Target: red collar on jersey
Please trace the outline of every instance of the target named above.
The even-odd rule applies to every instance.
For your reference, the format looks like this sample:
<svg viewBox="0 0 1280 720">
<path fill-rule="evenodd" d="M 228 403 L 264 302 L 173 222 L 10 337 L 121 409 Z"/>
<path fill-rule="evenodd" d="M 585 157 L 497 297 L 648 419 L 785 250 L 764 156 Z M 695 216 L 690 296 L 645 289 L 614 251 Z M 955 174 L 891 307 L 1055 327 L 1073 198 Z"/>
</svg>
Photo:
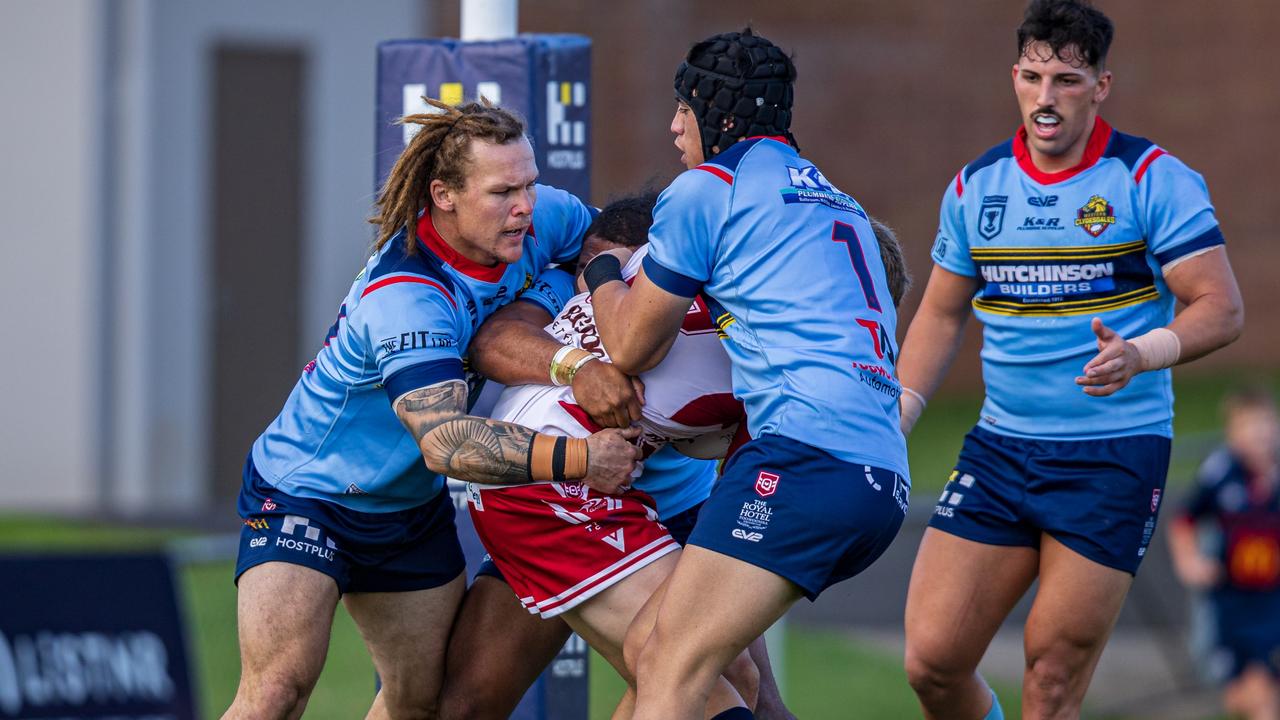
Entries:
<svg viewBox="0 0 1280 720">
<path fill-rule="evenodd" d="M 1112 132 L 1111 126 L 1099 116 L 1097 116 L 1080 163 L 1073 167 L 1061 171 L 1050 173 L 1039 170 L 1032 161 L 1027 144 L 1027 132 L 1025 126 L 1019 127 L 1012 143 L 1014 156 L 1020 168 L 1030 177 L 1041 184 L 1052 184 L 1064 181 L 1092 167 L 1103 155 L 1111 138 Z"/>
<path fill-rule="evenodd" d="M 421 243 L 443 261 L 455 269 L 469 277 L 486 282 L 495 283 L 500 281 L 508 266 L 504 262 L 493 266 L 486 266 L 465 257 L 452 247 L 438 234 L 431 220 L 429 210 L 423 212 L 418 221 L 417 234 Z"/>
</svg>

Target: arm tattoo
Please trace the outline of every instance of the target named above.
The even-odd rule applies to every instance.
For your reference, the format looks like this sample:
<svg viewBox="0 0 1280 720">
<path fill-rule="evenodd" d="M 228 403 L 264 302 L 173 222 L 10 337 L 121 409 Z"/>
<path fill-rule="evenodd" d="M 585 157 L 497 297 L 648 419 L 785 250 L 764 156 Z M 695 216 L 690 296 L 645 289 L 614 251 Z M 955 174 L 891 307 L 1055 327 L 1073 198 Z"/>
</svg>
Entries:
<svg viewBox="0 0 1280 720">
<path fill-rule="evenodd" d="M 397 414 L 419 444 L 429 468 L 459 480 L 495 484 L 528 482 L 528 450 L 536 433 L 516 424 L 465 415 L 467 397 L 466 384 L 459 381 L 446 383 L 409 392 L 397 401 L 396 409 Z"/>
</svg>

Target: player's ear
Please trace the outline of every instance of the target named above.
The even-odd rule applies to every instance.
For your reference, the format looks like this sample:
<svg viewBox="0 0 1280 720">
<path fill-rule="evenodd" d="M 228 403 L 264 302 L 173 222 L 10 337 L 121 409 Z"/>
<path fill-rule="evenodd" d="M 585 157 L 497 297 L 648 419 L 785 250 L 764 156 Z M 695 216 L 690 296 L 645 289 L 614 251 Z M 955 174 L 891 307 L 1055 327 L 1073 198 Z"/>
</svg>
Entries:
<svg viewBox="0 0 1280 720">
<path fill-rule="evenodd" d="M 1099 104 L 1105 100 L 1109 94 L 1113 78 L 1112 73 L 1108 70 L 1103 70 L 1099 75 L 1097 83 L 1094 92 L 1094 102 Z"/>
<path fill-rule="evenodd" d="M 430 184 L 429 189 L 429 195 L 433 204 L 437 207 L 446 212 L 452 212 L 455 208 L 456 199 L 454 190 L 448 186 L 440 179 L 433 179 Z"/>
</svg>

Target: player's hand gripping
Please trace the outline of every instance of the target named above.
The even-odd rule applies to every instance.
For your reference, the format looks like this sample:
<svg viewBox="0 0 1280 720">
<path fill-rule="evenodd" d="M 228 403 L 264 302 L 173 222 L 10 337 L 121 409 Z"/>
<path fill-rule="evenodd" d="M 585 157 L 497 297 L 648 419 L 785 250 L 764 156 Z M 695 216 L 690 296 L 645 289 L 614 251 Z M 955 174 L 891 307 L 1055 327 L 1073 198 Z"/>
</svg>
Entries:
<svg viewBox="0 0 1280 720">
<path fill-rule="evenodd" d="M 634 253 L 631 249 L 620 247 L 603 251 L 591 259 L 593 260 L 601 255 L 612 255 L 617 257 L 621 266 L 625 267 Z M 589 289 L 586 283 L 584 272 L 578 272 L 575 285 L 577 293 L 587 292 Z M 582 266 L 582 270 L 585 271 L 590 262 Z"/>
<path fill-rule="evenodd" d="M 640 420 L 644 398 L 644 386 L 641 380 L 626 375 L 607 362 L 593 361 L 586 364 L 576 374 L 572 382 L 572 387 L 575 400 L 596 424 L 604 427 L 625 428 Z"/>
<path fill-rule="evenodd" d="M 1137 347 L 1103 324 L 1100 318 L 1094 317 L 1091 322 L 1091 329 L 1097 337 L 1097 344 L 1099 351 L 1084 367 L 1084 375 L 1075 379 L 1076 384 L 1083 386 L 1083 390 L 1086 394 L 1097 397 L 1108 396 L 1125 387 L 1133 377 L 1144 370 L 1143 361 Z"/>
<path fill-rule="evenodd" d="M 610 429 L 597 432 L 587 438 L 588 453 L 587 457 L 588 467 L 586 476 L 581 479 L 589 488 L 605 494 L 615 494 L 625 485 L 629 484 L 632 478 L 632 474 L 641 455 L 639 448 L 634 442 L 640 435 L 640 428 Z"/>
</svg>

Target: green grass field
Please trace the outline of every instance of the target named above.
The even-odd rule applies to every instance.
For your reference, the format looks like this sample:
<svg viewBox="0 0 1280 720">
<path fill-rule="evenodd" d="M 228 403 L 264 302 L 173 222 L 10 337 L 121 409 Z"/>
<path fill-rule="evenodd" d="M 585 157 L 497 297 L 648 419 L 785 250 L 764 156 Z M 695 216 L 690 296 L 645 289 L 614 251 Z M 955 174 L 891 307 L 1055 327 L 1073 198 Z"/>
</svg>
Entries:
<svg viewBox="0 0 1280 720">
<path fill-rule="evenodd" d="M 853 640 L 847 633 L 793 626 L 787 634 L 784 656 L 773 661 L 786 667 L 788 703 L 801 718 L 844 718 L 853 716 L 892 719 L 920 716 L 897 657 Z M 204 717 L 216 719 L 234 695 L 239 671 L 231 561 L 182 565 L 180 569 L 180 591 L 188 612 L 193 659 Z M 180 530 L 111 526 L 58 519 L 0 515 L 0 550 L 121 550 L 157 548 L 190 534 Z M 373 693 L 373 670 L 353 623 L 341 606 L 337 611 L 328 660 L 305 717 L 319 720 L 361 717 Z M 926 499 L 938 492 L 949 472 L 963 436 L 976 417 L 979 401 L 975 397 L 942 398 L 934 400 L 912 437 L 911 458 L 916 491 Z M 1198 378 L 1177 383 L 1178 411 L 1176 428 L 1185 449 L 1175 446 L 1175 464 L 1169 479 L 1173 490 L 1188 480 L 1198 458 L 1195 453 L 1216 436 L 1218 399 L 1230 379 Z M 593 656 L 591 670 L 591 718 L 607 718 L 624 686 L 603 660 Z M 1018 688 L 997 684 L 1008 718 L 1018 718 Z M 1280 377 L 1271 377 L 1272 384 L 1280 387 Z"/>
</svg>

